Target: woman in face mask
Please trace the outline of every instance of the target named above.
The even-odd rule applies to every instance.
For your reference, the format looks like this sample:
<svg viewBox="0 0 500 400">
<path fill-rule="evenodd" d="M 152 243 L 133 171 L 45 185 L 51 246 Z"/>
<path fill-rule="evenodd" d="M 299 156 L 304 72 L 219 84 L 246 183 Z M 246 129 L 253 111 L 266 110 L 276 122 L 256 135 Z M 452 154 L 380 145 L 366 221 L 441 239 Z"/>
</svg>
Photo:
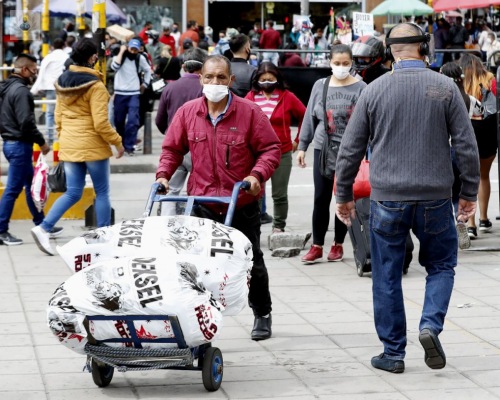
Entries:
<svg viewBox="0 0 500 400">
<path fill-rule="evenodd" d="M 41 224 L 32 229 L 32 234 L 40 250 L 50 255 L 55 255 L 49 240 L 49 233 L 55 224 L 82 196 L 87 170 L 91 177 L 96 195 L 95 205 L 98 227 L 107 226 L 111 223 L 111 207 L 109 193 L 109 176 L 110 172 L 109 159 L 113 154 L 110 145 L 116 147 L 118 159 L 124 154 L 122 139 L 109 123 L 108 110 L 109 94 L 103 82 L 103 75 L 94 69 L 97 58 L 98 48 L 92 39 L 83 38 L 78 41 L 72 54 L 74 64 L 60 76 L 55 84 L 57 99 L 55 111 L 55 121 L 60 143 L 59 157 L 63 164 L 65 174 L 67 191 L 55 202 Z"/>
<path fill-rule="evenodd" d="M 315 193 L 313 215 L 313 244 L 309 252 L 301 260 L 306 263 L 312 263 L 322 260 L 324 242 L 330 219 L 330 204 L 332 200 L 334 177 L 331 173 L 331 163 L 328 172 L 321 162 L 324 156 L 324 152 L 328 152 L 328 163 L 337 153 L 324 148 L 323 144 L 331 144 L 331 148 L 339 145 L 360 94 L 367 85 L 349 74 L 353 63 L 351 48 L 343 43 L 332 46 L 330 64 L 333 76 L 318 80 L 313 87 L 301 131 L 297 159 L 298 165 L 302 168 L 306 167 L 305 158 L 307 149 L 314 139 L 314 157 L 313 172 Z M 335 216 L 335 236 L 333 245 L 327 257 L 328 261 L 341 261 L 343 257 L 343 244 L 348 228 Z"/>
<path fill-rule="evenodd" d="M 247 94 L 246 98 L 256 103 L 268 117 L 274 130 L 282 142 L 282 153 L 280 165 L 275 171 L 272 177 L 272 194 L 274 205 L 273 233 L 284 232 L 288 211 L 288 186 L 292 165 L 292 153 L 297 150 L 299 133 L 298 132 L 293 144 L 291 136 L 291 123 L 292 117 L 299 121 L 299 131 L 306 109 L 302 103 L 294 94 L 287 90 L 281 72 L 272 62 L 264 62 L 259 66 L 252 83 L 252 90 Z"/>
</svg>

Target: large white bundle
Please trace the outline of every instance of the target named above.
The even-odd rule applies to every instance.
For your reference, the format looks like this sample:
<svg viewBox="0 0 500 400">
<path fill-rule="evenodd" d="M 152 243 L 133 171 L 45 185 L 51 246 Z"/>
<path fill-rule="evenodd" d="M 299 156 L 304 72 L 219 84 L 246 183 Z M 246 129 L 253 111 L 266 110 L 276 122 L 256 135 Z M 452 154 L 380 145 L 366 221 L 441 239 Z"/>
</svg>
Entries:
<svg viewBox="0 0 500 400">
<path fill-rule="evenodd" d="M 87 341 L 87 332 L 84 326 L 85 316 L 117 316 L 117 320 L 107 321 L 94 321 L 89 324 L 90 333 L 98 340 L 114 338 L 130 338 L 130 332 L 119 316 L 130 315 L 144 315 L 144 319 L 135 324 L 136 333 L 139 338 L 168 338 L 174 335 L 169 321 L 149 321 L 148 317 L 152 315 L 177 315 L 187 345 L 193 347 L 215 340 L 222 327 L 222 315 L 219 309 L 223 308 L 204 287 L 195 265 L 188 262 L 173 262 L 166 257 L 158 258 L 152 257 L 146 258 L 124 257 L 119 259 L 96 264 L 77 273 L 57 288 L 49 303 L 47 311 L 48 325 L 62 344 L 81 354 Z M 156 344 L 144 343 L 144 348 L 177 346 L 175 344 Z M 111 344 L 115 346 L 123 346 L 123 344 Z"/>
<path fill-rule="evenodd" d="M 247 305 L 248 287 L 253 255 L 250 242 L 246 236 L 235 229 L 207 219 L 186 216 L 141 218 L 124 221 L 115 225 L 90 231 L 62 246 L 56 247 L 59 253 L 72 271 L 77 272 L 98 262 L 126 257 L 138 257 L 143 255 L 168 258 L 173 264 L 183 261 L 196 265 L 204 285 L 225 308 L 224 315 L 236 315 Z"/>
</svg>

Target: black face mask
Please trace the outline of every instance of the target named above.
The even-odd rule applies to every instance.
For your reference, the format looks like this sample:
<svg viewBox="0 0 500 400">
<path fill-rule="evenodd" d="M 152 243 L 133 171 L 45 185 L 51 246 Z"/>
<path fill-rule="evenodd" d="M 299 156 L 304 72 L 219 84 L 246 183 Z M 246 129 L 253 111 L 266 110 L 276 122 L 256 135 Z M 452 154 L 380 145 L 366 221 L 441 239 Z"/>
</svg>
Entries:
<svg viewBox="0 0 500 400">
<path fill-rule="evenodd" d="M 261 87 L 263 91 L 267 93 L 271 93 L 277 88 L 278 84 L 277 82 L 273 83 L 267 82 L 258 82 L 259 86 Z"/>
<path fill-rule="evenodd" d="M 130 53 L 129 51 L 126 51 L 125 55 L 128 59 L 133 60 L 135 60 L 137 58 L 137 54 Z"/>
</svg>

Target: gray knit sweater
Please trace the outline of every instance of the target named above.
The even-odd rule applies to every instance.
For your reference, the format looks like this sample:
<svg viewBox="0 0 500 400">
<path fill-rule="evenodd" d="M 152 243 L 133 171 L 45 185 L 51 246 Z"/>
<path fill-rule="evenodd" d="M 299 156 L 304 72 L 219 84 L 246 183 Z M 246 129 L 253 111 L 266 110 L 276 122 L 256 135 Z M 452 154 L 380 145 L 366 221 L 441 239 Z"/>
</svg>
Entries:
<svg viewBox="0 0 500 400">
<path fill-rule="evenodd" d="M 337 163 L 337 203 L 343 203 L 353 200 L 352 186 L 370 139 L 372 152 L 370 168 L 371 200 L 388 201 L 433 200 L 449 198 L 454 180 L 451 159 L 449 138 L 455 151 L 462 182 L 461 198 L 472 201 L 476 201 L 480 177 L 478 149 L 474 133 L 464 101 L 455 83 L 450 79 L 431 70 L 422 68 L 405 68 L 380 77 L 366 88 L 359 99 L 342 140 Z"/>
</svg>

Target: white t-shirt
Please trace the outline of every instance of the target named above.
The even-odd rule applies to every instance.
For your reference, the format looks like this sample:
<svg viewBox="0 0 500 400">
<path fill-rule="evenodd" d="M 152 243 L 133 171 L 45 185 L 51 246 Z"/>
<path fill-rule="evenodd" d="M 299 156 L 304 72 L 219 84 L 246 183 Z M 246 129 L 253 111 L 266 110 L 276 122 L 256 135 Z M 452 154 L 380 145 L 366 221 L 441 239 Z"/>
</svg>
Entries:
<svg viewBox="0 0 500 400">
<path fill-rule="evenodd" d="M 470 118 L 474 117 L 478 117 L 483 115 L 483 111 L 484 111 L 483 107 L 480 101 L 474 97 L 470 95 L 469 96 L 470 100 L 469 115 Z"/>
</svg>

